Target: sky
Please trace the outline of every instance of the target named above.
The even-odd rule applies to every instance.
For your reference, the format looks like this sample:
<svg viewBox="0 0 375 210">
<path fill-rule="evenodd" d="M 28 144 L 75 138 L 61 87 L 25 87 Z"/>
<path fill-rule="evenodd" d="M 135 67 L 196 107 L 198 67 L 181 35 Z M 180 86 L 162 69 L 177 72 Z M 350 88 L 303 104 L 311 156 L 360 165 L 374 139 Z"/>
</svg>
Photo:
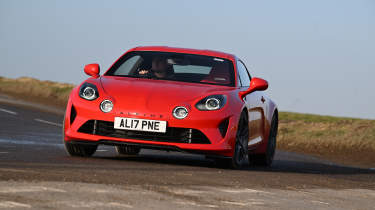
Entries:
<svg viewBox="0 0 375 210">
<path fill-rule="evenodd" d="M 84 65 L 90 63 L 100 63 L 102 73 L 121 55 L 127 50 L 135 46 L 156 45 L 217 50 L 235 54 L 245 62 L 252 76 L 266 79 L 269 83 L 269 88 L 266 92 L 278 105 L 280 110 L 306 113 L 375 119 L 375 0 L 322 0 L 306 1 L 302 0 L 234 1 L 204 0 L 172 1 L 133 1 L 99 1 L 7 0 L 0 0 L 0 76 L 13 78 L 28 76 L 40 79 L 78 84 L 89 76 L 83 73 Z"/>
</svg>

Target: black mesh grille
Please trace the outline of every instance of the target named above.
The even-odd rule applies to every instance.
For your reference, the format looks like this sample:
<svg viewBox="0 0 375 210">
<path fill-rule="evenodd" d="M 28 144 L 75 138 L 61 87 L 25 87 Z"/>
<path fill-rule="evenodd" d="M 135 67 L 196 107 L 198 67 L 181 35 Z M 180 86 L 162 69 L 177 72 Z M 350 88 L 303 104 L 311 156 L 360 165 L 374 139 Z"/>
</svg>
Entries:
<svg viewBox="0 0 375 210">
<path fill-rule="evenodd" d="M 75 107 L 72 105 L 71 108 L 70 120 L 70 124 L 72 124 L 73 123 L 75 119 L 77 114 L 76 111 Z"/>
<path fill-rule="evenodd" d="M 166 133 L 147 132 L 141 131 L 135 131 L 114 129 L 114 124 L 113 122 L 94 120 L 89 120 L 81 126 L 78 130 L 79 132 L 104 136 L 129 139 L 144 140 L 156 141 L 165 142 L 188 143 L 203 144 L 210 144 L 210 142 L 206 136 L 200 131 L 195 129 L 183 128 L 171 127 L 167 127 Z"/>
<path fill-rule="evenodd" d="M 223 138 L 224 138 L 227 132 L 228 127 L 229 123 L 229 118 L 228 118 L 224 120 L 219 124 L 219 130 Z"/>
</svg>

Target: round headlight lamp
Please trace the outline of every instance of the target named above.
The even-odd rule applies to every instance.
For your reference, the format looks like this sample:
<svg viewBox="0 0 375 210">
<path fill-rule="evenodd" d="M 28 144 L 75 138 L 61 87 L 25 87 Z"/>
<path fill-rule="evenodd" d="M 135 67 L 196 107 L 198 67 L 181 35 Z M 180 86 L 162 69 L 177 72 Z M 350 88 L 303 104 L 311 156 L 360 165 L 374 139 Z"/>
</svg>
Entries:
<svg viewBox="0 0 375 210">
<path fill-rule="evenodd" d="M 113 105 L 112 101 L 108 100 L 103 100 L 100 105 L 101 112 L 102 110 L 104 113 L 108 113 L 109 112 L 113 109 Z"/>
<path fill-rule="evenodd" d="M 208 98 L 206 101 L 205 106 L 207 109 L 208 110 L 215 110 L 220 108 L 220 103 L 219 99 L 215 98 Z"/>
<path fill-rule="evenodd" d="M 184 107 L 183 106 L 179 106 L 175 108 L 174 109 L 172 113 L 174 117 L 178 119 L 182 119 L 186 118 L 188 114 L 188 110 Z"/>
<path fill-rule="evenodd" d="M 82 85 L 81 86 L 79 90 L 79 96 L 84 99 L 87 100 L 91 101 L 97 99 L 99 97 L 99 93 L 97 88 L 94 84 L 88 83 L 87 82 Z"/>
<path fill-rule="evenodd" d="M 88 100 L 93 100 L 96 96 L 96 92 L 94 88 L 88 86 L 84 88 L 82 92 L 82 97 Z"/>
<path fill-rule="evenodd" d="M 195 106 L 198 110 L 203 111 L 209 111 L 218 110 L 225 106 L 227 100 L 225 95 L 210 95 L 212 96 L 208 96 L 199 101 Z"/>
</svg>

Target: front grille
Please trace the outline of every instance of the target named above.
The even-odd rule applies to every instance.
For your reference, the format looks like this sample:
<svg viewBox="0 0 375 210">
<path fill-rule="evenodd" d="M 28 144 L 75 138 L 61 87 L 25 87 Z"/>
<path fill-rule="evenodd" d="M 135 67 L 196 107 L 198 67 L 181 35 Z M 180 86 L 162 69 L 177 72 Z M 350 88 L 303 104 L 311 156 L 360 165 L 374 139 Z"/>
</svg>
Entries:
<svg viewBox="0 0 375 210">
<path fill-rule="evenodd" d="M 78 130 L 78 132 L 103 136 L 121 138 L 141 140 L 157 141 L 162 142 L 186 143 L 201 144 L 210 144 L 210 142 L 206 136 L 200 131 L 196 129 L 184 128 L 171 127 L 167 127 L 166 133 L 147 132 L 141 131 L 135 131 L 114 129 L 114 123 L 109 121 L 89 120 L 81 126 Z"/>
</svg>

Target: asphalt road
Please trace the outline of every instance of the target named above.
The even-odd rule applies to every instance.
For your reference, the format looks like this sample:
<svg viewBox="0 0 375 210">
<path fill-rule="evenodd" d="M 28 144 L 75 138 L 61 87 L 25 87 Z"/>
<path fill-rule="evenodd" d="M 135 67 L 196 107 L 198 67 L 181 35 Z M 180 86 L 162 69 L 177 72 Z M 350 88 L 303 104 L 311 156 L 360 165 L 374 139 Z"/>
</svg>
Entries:
<svg viewBox="0 0 375 210">
<path fill-rule="evenodd" d="M 375 209 L 375 170 L 341 166 L 308 156 L 280 151 L 277 151 L 276 159 L 272 168 L 249 168 L 239 171 L 221 168 L 203 156 L 171 152 L 143 150 L 138 157 L 117 156 L 113 147 L 101 146 L 92 158 L 70 157 L 65 153 L 62 142 L 62 114 L 42 111 L 29 107 L 0 102 L 0 209 L 125 209 L 129 208 L 138 209 L 253 209 Z"/>
</svg>

